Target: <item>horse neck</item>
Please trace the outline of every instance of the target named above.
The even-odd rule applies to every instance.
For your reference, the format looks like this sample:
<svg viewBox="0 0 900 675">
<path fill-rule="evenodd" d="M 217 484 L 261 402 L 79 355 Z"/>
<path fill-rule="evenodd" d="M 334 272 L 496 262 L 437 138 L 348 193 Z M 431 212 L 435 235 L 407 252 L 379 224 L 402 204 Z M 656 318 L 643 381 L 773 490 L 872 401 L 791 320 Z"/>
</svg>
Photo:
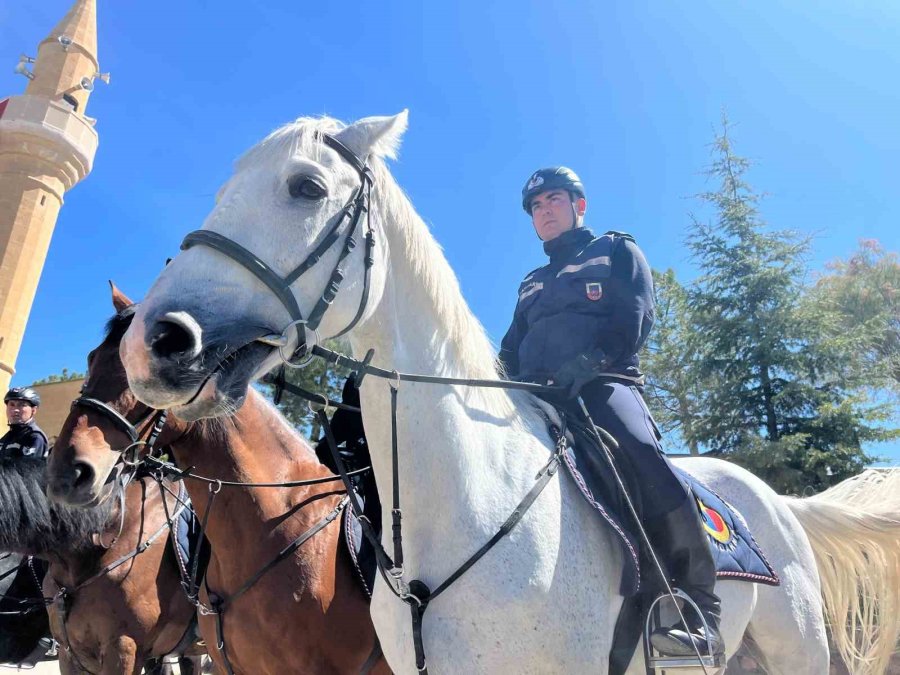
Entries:
<svg viewBox="0 0 900 675">
<path fill-rule="evenodd" d="M 234 416 L 215 420 L 193 423 L 186 434 L 172 446 L 176 464 L 181 468 L 193 467 L 192 473 L 210 478 L 247 483 L 292 481 L 328 475 L 327 471 L 277 412 L 267 404 L 259 393 L 251 389 L 243 406 Z M 223 487 L 216 498 L 209 520 L 207 534 L 211 542 L 229 542 L 228 549 L 235 545 L 235 540 L 244 537 L 256 547 L 264 533 L 259 524 L 281 517 L 307 488 L 247 488 Z M 208 485 L 194 480 L 186 480 L 193 507 L 201 519 L 206 511 L 209 495 Z"/>
<path fill-rule="evenodd" d="M 534 478 L 534 463 L 527 448 L 522 448 L 523 460 L 510 451 L 510 428 L 521 429 L 512 398 L 501 390 L 481 390 L 437 384 L 401 383 L 399 393 L 398 433 L 401 495 L 408 510 L 404 512 L 404 530 L 410 532 L 410 540 L 431 541 L 435 532 L 453 530 L 453 523 L 469 522 L 480 504 L 497 503 L 497 492 L 526 490 Z M 422 257 L 416 261 L 408 253 L 410 246 L 408 232 L 392 231 L 388 223 L 386 229 L 389 253 L 386 285 L 377 310 L 350 339 L 356 356 L 371 348 L 375 348 L 374 364 L 397 371 L 469 378 L 496 377 L 493 362 L 484 343 L 465 341 L 465 331 L 483 331 L 465 307 L 455 280 L 449 270 L 436 276 L 450 280 L 442 287 L 422 281 Z M 388 509 L 391 490 L 391 416 L 388 383 L 369 376 L 361 389 L 363 417 L 383 505 Z M 447 266 L 435 243 L 429 264 Z M 465 351 L 472 345 L 482 352 L 480 361 Z M 504 494 L 499 495 L 499 504 L 507 501 Z"/>
</svg>

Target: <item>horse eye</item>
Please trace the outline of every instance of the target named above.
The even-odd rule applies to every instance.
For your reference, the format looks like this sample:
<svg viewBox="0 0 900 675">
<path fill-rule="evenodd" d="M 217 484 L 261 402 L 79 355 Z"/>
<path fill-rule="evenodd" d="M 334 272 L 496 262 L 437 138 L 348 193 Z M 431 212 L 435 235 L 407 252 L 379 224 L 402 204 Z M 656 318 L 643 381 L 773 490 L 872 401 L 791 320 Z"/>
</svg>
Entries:
<svg viewBox="0 0 900 675">
<path fill-rule="evenodd" d="M 288 182 L 289 195 L 294 198 L 301 198 L 309 200 L 317 200 L 321 199 L 327 195 L 327 191 L 325 187 L 307 176 L 299 176 L 291 178 Z"/>
</svg>

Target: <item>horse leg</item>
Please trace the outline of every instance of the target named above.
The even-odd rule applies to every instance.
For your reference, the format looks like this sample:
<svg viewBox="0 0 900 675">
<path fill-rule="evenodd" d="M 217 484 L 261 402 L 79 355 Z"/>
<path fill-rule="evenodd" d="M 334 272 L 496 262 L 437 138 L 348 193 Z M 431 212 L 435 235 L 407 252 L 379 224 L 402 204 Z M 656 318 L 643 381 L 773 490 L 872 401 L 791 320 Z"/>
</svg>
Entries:
<svg viewBox="0 0 900 675">
<path fill-rule="evenodd" d="M 829 652 L 823 617 L 823 609 L 817 576 L 809 574 L 809 570 L 797 566 L 783 571 L 781 587 L 759 586 L 759 602 L 750 623 L 749 633 L 763 658 L 766 672 L 772 675 L 819 675 L 829 672 Z"/>
<path fill-rule="evenodd" d="M 778 587 L 763 585 L 758 586 L 758 602 L 747 631 L 755 643 L 770 675 L 817 675 L 829 672 L 830 657 L 824 618 L 824 610 L 819 575 L 812 549 L 807 543 L 807 537 L 799 523 L 782 511 L 778 531 L 781 535 L 780 541 L 769 543 L 771 555 L 781 564 L 776 563 L 781 583 Z"/>
<path fill-rule="evenodd" d="M 120 636 L 104 650 L 100 675 L 140 675 L 144 664 L 144 658 L 138 659 L 136 642 L 130 636 Z"/>
<path fill-rule="evenodd" d="M 80 675 L 84 672 L 74 663 L 74 661 L 66 650 L 60 647 L 58 655 L 58 667 L 61 675 Z"/>
<path fill-rule="evenodd" d="M 181 675 L 201 675 L 203 672 L 203 656 L 179 656 L 179 667 Z"/>
</svg>

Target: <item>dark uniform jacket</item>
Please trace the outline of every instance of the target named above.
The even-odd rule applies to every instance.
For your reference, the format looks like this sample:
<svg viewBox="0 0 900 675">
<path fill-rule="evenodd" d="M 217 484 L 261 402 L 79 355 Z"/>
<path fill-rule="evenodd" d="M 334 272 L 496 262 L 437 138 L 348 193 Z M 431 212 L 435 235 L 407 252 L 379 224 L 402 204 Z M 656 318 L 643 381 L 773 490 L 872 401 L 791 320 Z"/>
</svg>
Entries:
<svg viewBox="0 0 900 675">
<path fill-rule="evenodd" d="M 641 378 L 637 353 L 648 336 L 654 320 L 654 296 L 651 270 L 643 254 L 630 235 L 611 231 L 597 238 L 588 228 L 575 228 L 543 244 L 550 262 L 528 274 L 520 285 L 513 321 L 501 344 L 500 358 L 508 377 L 545 384 L 567 362 L 584 354 L 605 365 L 601 370 L 611 375 L 638 382 Z"/>
<path fill-rule="evenodd" d="M 49 453 L 49 443 L 45 434 L 33 419 L 26 423 L 10 425 L 10 429 L 0 440 L 0 459 L 30 457 L 45 459 Z"/>
</svg>

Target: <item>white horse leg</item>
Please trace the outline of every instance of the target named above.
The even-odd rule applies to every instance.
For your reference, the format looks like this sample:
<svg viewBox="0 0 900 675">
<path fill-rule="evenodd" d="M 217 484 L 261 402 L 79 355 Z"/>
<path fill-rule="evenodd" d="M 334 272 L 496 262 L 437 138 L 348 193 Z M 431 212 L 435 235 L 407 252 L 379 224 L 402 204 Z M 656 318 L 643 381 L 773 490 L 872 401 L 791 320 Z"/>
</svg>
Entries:
<svg viewBox="0 0 900 675">
<path fill-rule="evenodd" d="M 764 661 L 766 672 L 770 675 L 823 675 L 829 671 L 829 652 L 823 617 L 823 609 L 817 574 L 810 574 L 809 568 L 796 563 L 779 570 L 782 585 L 777 587 L 759 585 L 758 590 L 758 600 L 748 631 Z"/>
</svg>

